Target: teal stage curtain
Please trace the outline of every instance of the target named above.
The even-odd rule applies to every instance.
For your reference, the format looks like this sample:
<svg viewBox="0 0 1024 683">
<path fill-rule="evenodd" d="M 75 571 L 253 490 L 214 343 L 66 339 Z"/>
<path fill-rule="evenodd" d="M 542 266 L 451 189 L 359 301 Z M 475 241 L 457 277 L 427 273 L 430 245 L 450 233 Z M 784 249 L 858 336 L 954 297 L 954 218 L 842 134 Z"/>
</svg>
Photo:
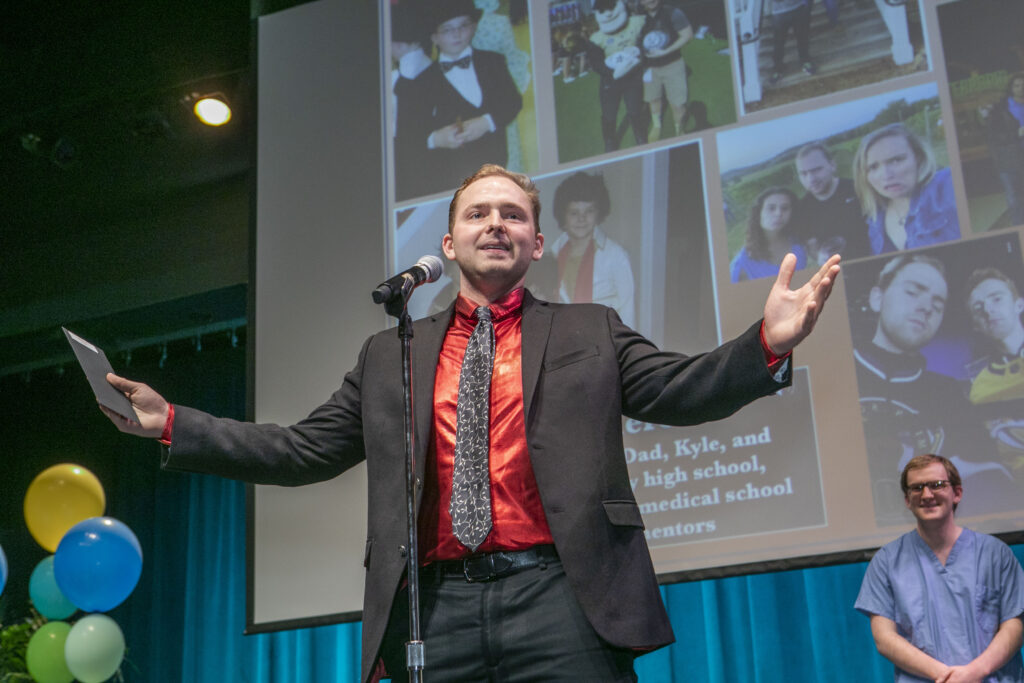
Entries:
<svg viewBox="0 0 1024 683">
<path fill-rule="evenodd" d="M 858 563 L 670 585 L 661 588 L 678 639 L 674 645 L 638 658 L 636 667 L 641 683 L 746 682 L 755 683 L 812 682 L 857 683 L 892 681 L 893 666 L 875 651 L 867 619 L 852 609 L 867 563 Z M 360 629 L 358 623 L 251 636 L 240 635 L 244 619 L 244 489 L 241 484 L 196 476 L 190 486 L 189 515 L 205 523 L 191 525 L 185 552 L 190 556 L 185 603 L 181 682 L 212 683 L 243 681 L 269 683 L 358 680 Z M 1024 561 L 1024 545 L 1016 545 L 1013 551 Z"/>
</svg>

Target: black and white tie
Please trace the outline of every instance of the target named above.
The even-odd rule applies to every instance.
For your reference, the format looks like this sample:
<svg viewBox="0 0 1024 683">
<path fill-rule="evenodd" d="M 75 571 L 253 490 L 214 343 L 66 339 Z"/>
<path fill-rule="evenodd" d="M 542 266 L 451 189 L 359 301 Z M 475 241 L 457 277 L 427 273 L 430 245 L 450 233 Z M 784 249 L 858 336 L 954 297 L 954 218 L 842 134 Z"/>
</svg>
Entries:
<svg viewBox="0 0 1024 683">
<path fill-rule="evenodd" d="M 461 368 L 457 404 L 457 421 L 452 493 L 450 508 L 454 536 L 473 552 L 485 540 L 492 526 L 489 469 L 489 405 L 491 378 L 494 359 L 494 335 L 489 308 L 484 306 L 476 309 L 477 324 L 469 339 Z"/>
</svg>

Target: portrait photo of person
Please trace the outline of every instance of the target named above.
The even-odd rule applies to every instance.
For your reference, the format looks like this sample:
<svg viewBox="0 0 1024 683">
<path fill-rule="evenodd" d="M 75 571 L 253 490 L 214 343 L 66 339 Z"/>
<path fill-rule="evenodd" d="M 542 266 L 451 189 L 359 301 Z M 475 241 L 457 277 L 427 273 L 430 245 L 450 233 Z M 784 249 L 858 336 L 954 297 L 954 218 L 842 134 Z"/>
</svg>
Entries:
<svg viewBox="0 0 1024 683">
<path fill-rule="evenodd" d="M 993 513 L 1011 508 L 1024 490 L 1024 472 L 1005 449 L 1000 448 L 983 411 L 969 398 L 972 383 L 966 369 L 971 356 L 972 324 L 964 302 L 972 273 L 989 260 L 993 244 L 975 240 L 847 264 L 847 303 L 853 337 L 853 354 L 877 523 L 883 525 L 906 521 L 906 511 L 899 503 L 899 472 L 914 455 L 937 452 L 952 460 L 969 481 L 987 494 L 962 511 L 965 516 Z"/>
<path fill-rule="evenodd" d="M 659 236 L 669 217 L 666 198 L 660 191 L 651 196 L 644 193 L 654 174 L 668 162 L 664 152 L 655 155 L 654 165 L 641 163 L 638 158 L 626 158 L 540 178 L 537 182 L 542 204 L 550 212 L 543 228 L 546 236 L 545 253 L 556 267 L 556 301 L 562 303 L 595 303 L 611 307 L 625 324 L 657 336 L 650 326 L 656 317 L 651 306 L 661 309 L 665 298 L 663 282 L 643 290 L 644 281 L 650 284 L 663 267 L 644 254 L 656 253 L 659 257 L 665 250 L 665 235 Z M 646 215 L 643 210 L 645 196 L 653 202 L 652 211 Z M 678 230 L 679 226 L 668 224 L 668 231 Z"/>
<path fill-rule="evenodd" d="M 552 211 L 562 233 L 552 244 L 551 248 L 558 265 L 559 299 L 566 303 L 600 303 L 615 309 L 626 325 L 635 325 L 634 281 L 629 255 L 623 247 L 607 236 L 601 227 L 611 211 L 609 194 L 602 175 L 579 171 L 560 182 L 555 191 Z"/>
<path fill-rule="evenodd" d="M 770 187 L 762 192 L 755 200 L 750 210 L 747 228 L 746 242 L 730 263 L 730 281 L 736 282 L 777 276 L 781 262 L 787 253 L 793 252 L 797 258 L 796 268 L 800 270 L 807 266 L 807 256 L 803 248 L 792 236 L 792 219 L 797 197 L 791 190 L 781 187 Z"/>
<path fill-rule="evenodd" d="M 448 190 L 458 185 L 473 169 L 486 162 L 524 165 L 523 150 L 536 143 L 522 140 L 516 122 L 523 109 L 523 93 L 529 85 L 528 54 L 516 46 L 520 40 L 529 41 L 529 23 L 522 21 L 519 38 L 506 16 L 495 15 L 493 3 L 464 0 L 443 0 L 415 5 L 416 22 L 421 26 L 413 32 L 430 37 L 430 46 L 421 46 L 427 54 L 436 55 L 424 69 L 421 61 L 411 79 L 400 72 L 395 85 L 394 150 L 396 197 L 400 201 Z M 392 35 L 401 53 L 410 40 L 408 35 Z M 403 12 L 414 11 L 403 4 L 395 8 L 401 25 Z"/>
<path fill-rule="evenodd" d="M 897 249 L 885 232 L 887 214 L 894 228 L 902 228 L 905 234 L 893 232 L 901 250 L 960 238 L 956 201 L 950 171 L 946 166 L 948 155 L 936 86 L 926 84 L 722 131 L 716 137 L 724 209 L 723 215 L 731 282 L 754 277 L 739 267 L 751 260 L 751 251 L 760 252 L 759 278 L 774 274 L 779 260 L 767 258 L 763 249 L 760 210 L 755 204 L 769 188 L 779 188 L 789 193 L 789 215 L 785 229 L 776 235 L 776 251 L 790 248 L 802 263 L 821 265 L 831 254 L 840 254 L 846 262 Z"/>
<path fill-rule="evenodd" d="M 931 69 L 930 58 L 922 27 L 922 3 L 914 0 L 907 2 L 847 2 L 842 4 L 837 0 L 767 0 L 757 3 L 736 3 L 736 69 L 741 88 L 741 115 Z"/>
<path fill-rule="evenodd" d="M 903 123 L 893 123 L 876 130 L 862 138 L 853 161 L 854 183 L 868 227 L 868 236 L 873 254 L 877 254 L 932 245 L 958 239 L 961 235 L 951 171 L 947 168 L 938 168 L 931 147 Z"/>
<path fill-rule="evenodd" d="M 553 59 L 551 78 L 559 163 L 563 163 L 684 135 L 736 121 L 724 6 L 699 0 L 552 0 L 547 8 Z"/>
<path fill-rule="evenodd" d="M 1024 20 L 1024 5 L 1013 0 L 979 0 L 972 2 L 958 1 L 941 4 L 937 10 L 965 189 L 972 232 L 977 233 L 1024 225 L 1024 37 L 1019 28 Z"/>
</svg>

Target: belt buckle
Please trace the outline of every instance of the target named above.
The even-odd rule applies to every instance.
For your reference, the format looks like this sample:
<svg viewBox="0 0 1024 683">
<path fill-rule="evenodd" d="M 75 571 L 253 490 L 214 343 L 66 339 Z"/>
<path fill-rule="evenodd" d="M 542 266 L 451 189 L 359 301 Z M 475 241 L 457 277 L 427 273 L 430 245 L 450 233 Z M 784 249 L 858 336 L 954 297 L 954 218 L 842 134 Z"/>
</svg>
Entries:
<svg viewBox="0 0 1024 683">
<path fill-rule="evenodd" d="M 482 582 L 490 581 L 505 575 L 512 569 L 513 560 L 505 554 L 500 552 L 496 552 L 463 559 L 463 575 L 467 583 Z"/>
</svg>

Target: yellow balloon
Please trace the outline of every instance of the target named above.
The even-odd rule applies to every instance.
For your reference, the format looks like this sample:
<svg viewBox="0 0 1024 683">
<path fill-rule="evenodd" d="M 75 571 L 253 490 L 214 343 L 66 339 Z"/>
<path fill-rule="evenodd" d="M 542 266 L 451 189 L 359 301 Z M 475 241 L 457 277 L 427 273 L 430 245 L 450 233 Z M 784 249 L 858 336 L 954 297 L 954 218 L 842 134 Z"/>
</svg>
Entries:
<svg viewBox="0 0 1024 683">
<path fill-rule="evenodd" d="M 77 523 L 89 518 L 103 515 L 105 508 L 105 495 L 101 484 L 94 474 L 85 468 L 74 464 L 66 463 L 53 466 L 40 473 L 29 486 L 24 501 L 24 517 L 30 533 L 43 548 L 53 553 L 66 532 Z"/>
</svg>

